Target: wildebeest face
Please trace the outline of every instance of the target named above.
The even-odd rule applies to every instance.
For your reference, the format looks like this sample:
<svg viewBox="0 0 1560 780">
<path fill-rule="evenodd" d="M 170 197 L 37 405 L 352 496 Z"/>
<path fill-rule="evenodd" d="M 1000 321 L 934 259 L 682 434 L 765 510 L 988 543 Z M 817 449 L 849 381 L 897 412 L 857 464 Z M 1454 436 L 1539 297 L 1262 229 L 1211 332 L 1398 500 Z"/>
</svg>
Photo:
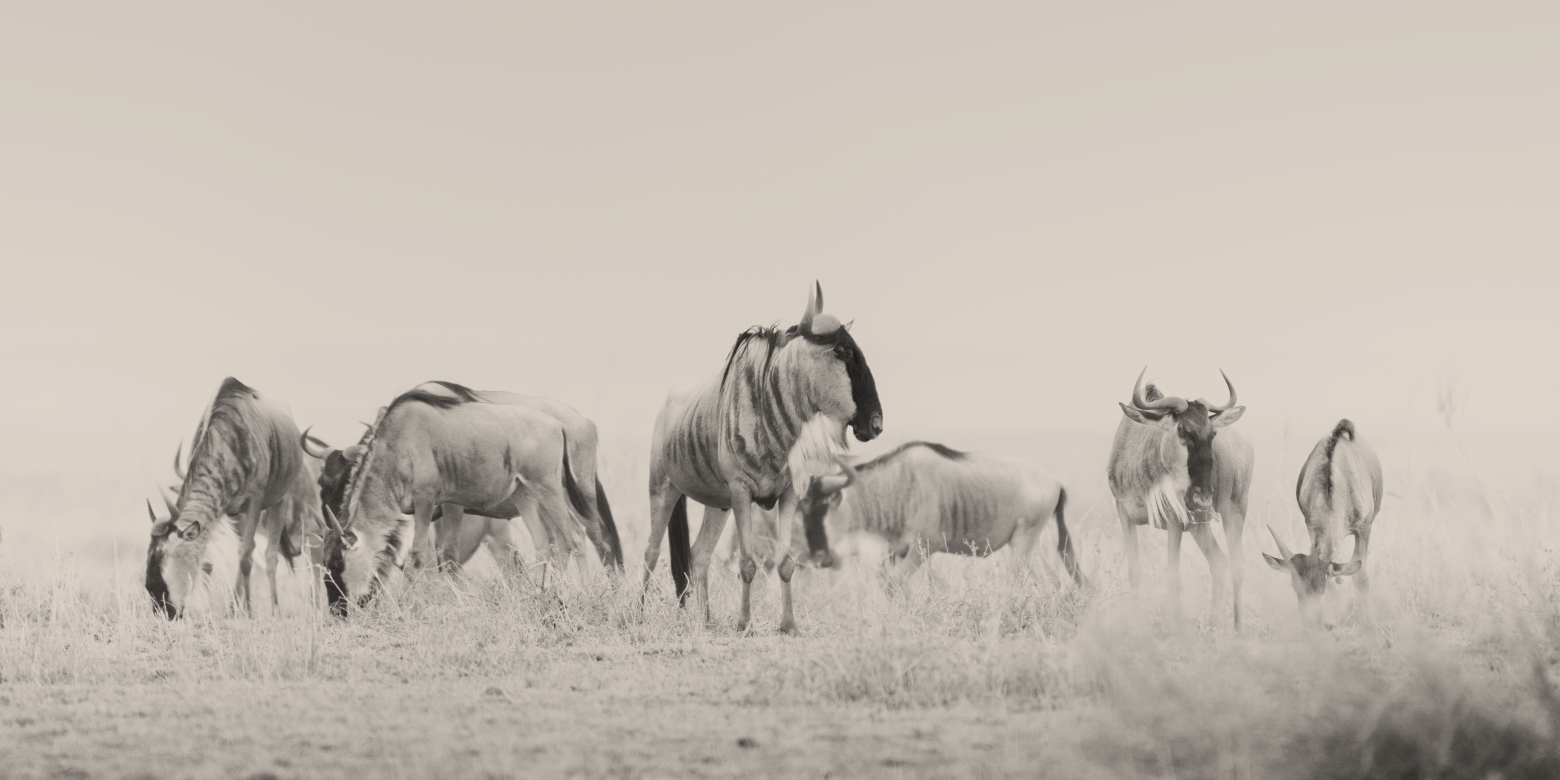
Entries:
<svg viewBox="0 0 1560 780">
<path fill-rule="evenodd" d="M 1157 397 L 1151 386 L 1148 398 L 1143 395 L 1140 374 L 1133 396 L 1133 403 L 1120 405 L 1127 417 L 1141 424 L 1156 426 L 1175 434 L 1179 450 L 1171 462 L 1178 468 L 1184 463 L 1185 479 L 1179 474 L 1170 475 L 1177 485 L 1186 485 L 1183 501 L 1197 523 L 1213 520 L 1215 493 L 1214 487 L 1215 463 L 1213 444 L 1219 429 L 1237 422 L 1243 414 L 1244 407 L 1234 406 L 1236 398 L 1233 386 L 1226 377 L 1231 399 L 1224 407 L 1217 407 L 1202 399 L 1189 402 L 1176 397 Z"/>
<path fill-rule="evenodd" d="M 1275 570 L 1288 572 L 1297 597 L 1302 617 L 1308 623 L 1331 629 L 1335 623 L 1335 606 L 1329 598 L 1329 583 L 1335 577 L 1355 575 L 1361 569 L 1361 562 L 1357 561 L 1342 564 L 1303 554 L 1295 554 L 1285 561 L 1263 553 L 1264 560 Z"/>
<path fill-rule="evenodd" d="M 222 521 L 190 524 L 193 534 L 180 534 L 173 518 L 158 519 L 148 506 L 152 521 L 144 583 L 156 611 L 170 619 L 208 612 L 213 606 L 213 586 L 224 586 L 230 583 L 215 582 L 212 543 L 215 537 L 222 537 L 222 541 L 236 542 L 230 524 Z"/>
<path fill-rule="evenodd" d="M 1270 527 L 1270 531 L 1279 546 L 1281 557 L 1275 557 L 1264 553 L 1263 558 L 1272 569 L 1290 574 L 1291 583 L 1296 593 L 1303 619 L 1309 623 L 1331 629 L 1334 623 L 1333 605 L 1329 603 L 1329 582 L 1336 577 L 1353 576 L 1361 570 L 1362 562 L 1358 560 L 1343 564 L 1333 562 L 1317 556 L 1304 554 L 1291 554 L 1275 530 Z"/>
<path fill-rule="evenodd" d="M 822 313 L 821 286 L 816 284 L 801 322 L 794 328 L 795 334 L 806 340 L 808 349 L 808 369 L 817 398 L 818 412 L 848 421 L 857 439 L 866 442 L 878 436 L 883 431 L 883 414 L 873 375 L 859 346 L 850 334 L 848 325 L 842 325 L 834 315 Z"/>
<path fill-rule="evenodd" d="M 833 562 L 826 526 L 826 521 L 830 512 L 837 507 L 842 499 L 842 491 L 855 480 L 856 473 L 847 461 L 836 456 L 835 460 L 842 469 L 836 474 L 813 477 L 808 483 L 808 488 L 798 499 L 798 509 L 803 521 L 804 532 L 813 562 L 821 568 L 830 568 Z"/>
</svg>

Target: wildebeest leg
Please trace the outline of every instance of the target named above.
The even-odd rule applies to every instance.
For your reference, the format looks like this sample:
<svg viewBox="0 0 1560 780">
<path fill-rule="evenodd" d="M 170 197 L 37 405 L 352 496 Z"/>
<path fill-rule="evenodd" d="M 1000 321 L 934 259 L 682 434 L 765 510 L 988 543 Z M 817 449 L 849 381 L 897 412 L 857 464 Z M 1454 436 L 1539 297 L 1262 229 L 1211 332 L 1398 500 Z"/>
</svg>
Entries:
<svg viewBox="0 0 1560 780">
<path fill-rule="evenodd" d="M 891 584 L 898 590 L 902 592 L 906 590 L 910 578 L 928 558 L 925 547 L 920 541 L 913 543 L 905 554 L 897 557 L 889 568 L 888 575 Z"/>
<path fill-rule="evenodd" d="M 280 563 L 282 538 L 286 531 L 286 524 L 290 518 L 290 513 L 284 513 L 284 507 L 291 509 L 291 501 L 289 500 L 264 514 L 261 522 L 266 528 L 268 542 L 265 557 L 271 599 L 274 612 L 279 612 L 279 597 L 277 579 L 277 570 Z"/>
<path fill-rule="evenodd" d="M 754 556 L 756 539 L 752 522 L 752 511 L 753 507 L 751 493 L 745 485 L 734 483 L 731 487 L 732 514 L 734 518 L 740 559 L 739 573 L 742 580 L 739 614 L 736 626 L 738 631 L 747 631 L 751 618 L 751 598 L 752 582 L 757 573 L 758 563 Z"/>
<path fill-rule="evenodd" d="M 1222 601 L 1225 581 L 1228 576 L 1228 564 L 1224 553 L 1220 547 L 1210 522 L 1192 525 L 1191 534 L 1208 561 L 1212 580 L 1209 623 L 1214 626 Z"/>
<path fill-rule="evenodd" d="M 414 523 L 413 538 L 409 544 L 410 550 L 409 562 L 415 572 L 434 560 L 433 529 L 432 527 L 434 510 L 444 508 L 430 501 L 414 501 Z"/>
<path fill-rule="evenodd" d="M 1232 585 L 1232 608 L 1234 629 L 1239 630 L 1242 624 L 1241 603 L 1244 570 L 1243 537 L 1244 515 L 1233 511 L 1222 512 L 1225 535 L 1230 547 L 1230 566 Z"/>
<path fill-rule="evenodd" d="M 1178 522 L 1172 518 L 1168 524 L 1167 547 L 1168 562 L 1167 575 L 1167 588 L 1169 600 L 1170 614 L 1173 621 L 1179 624 L 1181 616 L 1181 589 L 1179 565 L 1183 530 Z"/>
<path fill-rule="evenodd" d="M 464 557 L 459 560 L 459 565 L 464 565 L 474 553 L 477 545 L 485 542 L 490 554 L 501 570 L 508 570 L 526 565 L 524 557 L 514 541 L 509 520 L 489 519 L 480 525 L 474 522 L 477 518 L 467 518 L 467 522 L 463 525 L 463 538 L 473 538 L 469 552 L 463 549 Z M 476 531 L 466 532 L 466 527 L 475 527 Z"/>
<path fill-rule="evenodd" d="M 707 625 L 712 622 L 709 608 L 708 587 L 708 573 L 713 552 L 718 543 L 726 522 L 727 510 L 717 507 L 705 507 L 700 532 L 692 550 L 691 567 L 691 581 L 696 608 L 701 612 Z"/>
<path fill-rule="evenodd" d="M 1365 564 L 1369 546 L 1370 528 L 1368 525 L 1355 531 L 1355 546 L 1350 560 L 1361 561 L 1361 567 L 1353 577 L 1357 593 L 1357 599 L 1362 617 L 1367 624 L 1373 622 L 1369 601 L 1369 579 Z"/>
<path fill-rule="evenodd" d="M 1120 501 L 1116 502 L 1118 517 L 1123 527 L 1124 543 L 1128 566 L 1129 584 L 1134 593 L 1138 590 L 1140 582 L 1140 576 L 1138 542 L 1136 534 L 1136 527 L 1132 518 Z"/>
<path fill-rule="evenodd" d="M 787 489 L 780 498 L 775 530 L 775 555 L 779 557 L 776 569 L 780 581 L 781 613 L 779 632 L 788 635 L 798 634 L 794 619 L 791 580 L 796 568 L 796 562 L 791 555 L 791 534 L 796 522 L 796 510 L 797 500 L 792 489 Z"/>
<path fill-rule="evenodd" d="M 1034 522 L 1027 517 L 1019 520 L 1008 546 L 1011 547 L 1014 573 L 1026 581 L 1034 577 L 1033 552 L 1043 528 L 1043 522 Z M 1052 579 L 1056 580 L 1053 572 Z"/>
<path fill-rule="evenodd" d="M 672 485 L 670 480 L 663 480 L 657 483 L 653 480 L 650 491 L 650 526 L 644 558 L 643 587 L 648 590 L 651 575 L 657 563 L 662 542 L 672 517 L 673 510 L 678 500 L 683 498 L 682 494 Z"/>
<path fill-rule="evenodd" d="M 580 523 L 569 509 L 562 489 L 555 490 L 550 486 L 542 486 L 537 491 L 532 503 L 535 507 L 534 515 L 539 516 L 552 538 L 552 553 L 557 563 L 553 563 L 561 577 L 566 571 L 570 561 L 578 552 L 577 539 L 575 532 Z"/>
<path fill-rule="evenodd" d="M 464 506 L 447 503 L 441 506 L 442 516 L 435 524 L 435 561 L 438 568 L 444 571 L 455 571 L 463 560 L 460 555 L 465 527 Z"/>
<path fill-rule="evenodd" d="M 257 528 L 263 513 L 259 507 L 260 499 L 252 499 L 248 510 L 241 515 L 239 531 L 239 568 L 238 587 L 245 612 L 253 616 L 250 592 L 250 581 Z"/>
</svg>

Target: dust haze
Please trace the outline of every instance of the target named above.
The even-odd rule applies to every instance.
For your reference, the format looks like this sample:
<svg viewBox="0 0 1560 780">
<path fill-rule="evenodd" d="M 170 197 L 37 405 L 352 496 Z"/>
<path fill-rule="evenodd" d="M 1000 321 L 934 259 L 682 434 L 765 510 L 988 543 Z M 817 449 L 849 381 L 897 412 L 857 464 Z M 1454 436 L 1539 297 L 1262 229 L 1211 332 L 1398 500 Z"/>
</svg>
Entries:
<svg viewBox="0 0 1560 780">
<path fill-rule="evenodd" d="M 145 507 L 225 375 L 287 402 L 297 423 L 336 445 L 353 442 L 379 406 L 425 379 L 557 397 L 599 424 L 605 486 L 619 512 L 631 584 L 645 547 L 649 431 L 668 389 L 714 374 L 742 329 L 799 320 L 814 280 L 868 358 L 884 405 L 884 436 L 853 451 L 871 456 L 914 438 L 1025 456 L 1043 465 L 1074 494 L 1082 564 L 1104 596 L 1038 596 L 1019 588 L 976 599 L 991 563 L 949 563 L 967 586 L 896 601 L 861 583 L 802 586 L 817 647 L 702 635 L 655 591 L 651 614 L 625 618 L 638 596 L 581 584 L 582 644 L 629 656 L 658 641 L 699 649 L 743 681 L 730 699 L 700 687 L 690 719 L 716 718 L 737 698 L 773 717 L 776 741 L 715 766 L 786 775 L 787 713 L 885 707 L 905 730 L 998 707 L 1044 706 L 1116 714 L 1164 742 L 1190 738 L 1145 705 L 1090 693 L 1158 674 L 1132 658 L 1093 677 L 1058 662 L 1065 684 L 1012 672 L 1033 642 L 1061 655 L 1127 631 L 1120 532 L 1104 473 L 1111 435 L 1142 367 L 1170 394 L 1224 401 L 1221 367 L 1237 386 L 1257 461 L 1244 555 L 1260 636 L 1287 653 L 1300 643 L 1289 586 L 1260 562 L 1268 523 L 1303 539 L 1293 480 L 1314 442 L 1347 416 L 1381 453 L 1388 489 L 1374 550 L 1392 635 L 1425 650 L 1410 661 L 1357 636 L 1337 663 L 1398 682 L 1404 668 L 1476 667 L 1493 647 L 1520 647 L 1517 615 L 1554 617 L 1560 426 L 1553 414 L 1560 283 L 1560 101 L 1560 9 L 1546 5 L 1309 4 L 1303 8 L 989 5 L 952 9 L 918 5 L 388 7 L 368 3 L 238 9 L 162 3 L 121 8 L 50 4 L 0 11 L 0 578 L 13 591 L 0 687 L 24 703 L 58 685 L 144 684 L 138 672 L 84 674 L 36 660 L 56 628 L 17 629 L 56 583 L 81 589 L 80 620 L 121 624 L 126 641 L 190 654 L 184 684 L 352 685 L 385 674 L 442 690 L 442 670 L 376 667 L 357 656 L 294 663 L 286 647 L 213 668 L 148 617 L 135 589 L 147 542 Z M 557 627 L 503 635 L 549 707 L 570 708 L 569 684 L 612 692 L 638 678 L 553 652 Z M 446 583 L 405 616 L 408 640 L 516 698 L 515 670 L 497 661 L 467 662 L 429 616 L 471 596 Z M 1000 680 L 944 660 L 872 688 L 878 672 L 908 658 L 971 658 L 977 646 Z M 1206 609 L 1207 567 L 1194 549 L 1182 554 L 1188 613 Z M 1245 655 L 1230 700 L 1259 700 L 1270 671 Z M 1000 758 L 905 759 L 908 767 L 1012 769 L 1019 750 Z M 1106 759 L 1154 747 L 1092 743 L 1077 766 L 1124 772 Z M 612 772 L 581 749 L 559 748 L 549 771 Z M 353 644 L 327 619 L 308 654 Z M 968 634 L 935 632 L 948 608 L 972 615 Z M 1147 531 L 1144 564 L 1164 569 L 1163 533 Z M 502 614 L 532 626 L 543 608 L 522 598 Z M 1200 653 L 1235 654 L 1205 619 Z M 886 656 L 852 640 L 851 620 L 869 626 Z M 1249 723 L 1299 728 L 1271 710 L 1251 710 Z M 227 627 L 211 641 L 242 645 L 256 629 Z M 302 774 L 380 767 L 372 756 Z M 1219 712 L 1217 700 L 1186 693 L 1189 711 Z M 1484 582 L 1498 617 L 1466 600 Z M 220 770 L 249 771 L 270 755 L 261 750 Z M 782 684 L 751 670 L 765 663 L 782 670 Z M 1552 657 L 1553 628 L 1532 640 Z"/>
</svg>

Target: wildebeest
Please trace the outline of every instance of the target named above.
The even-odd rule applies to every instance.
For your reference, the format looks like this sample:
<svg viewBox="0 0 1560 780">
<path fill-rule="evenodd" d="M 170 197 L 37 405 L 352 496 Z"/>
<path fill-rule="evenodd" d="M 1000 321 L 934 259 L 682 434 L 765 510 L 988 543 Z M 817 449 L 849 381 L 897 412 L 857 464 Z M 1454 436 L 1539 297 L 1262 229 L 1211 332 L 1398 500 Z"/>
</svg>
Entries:
<svg viewBox="0 0 1560 780">
<path fill-rule="evenodd" d="M 1239 420 L 1245 408 L 1236 405 L 1236 391 L 1225 375 L 1230 401 L 1219 407 L 1204 399 L 1189 402 L 1179 397 L 1163 397 L 1151 383 L 1145 397 L 1141 373 L 1134 385 L 1131 405 L 1120 404 L 1125 417 L 1118 425 L 1109 459 L 1108 476 L 1118 515 L 1123 527 L 1131 587 L 1136 591 L 1140 578 L 1135 526 L 1150 524 L 1168 530 L 1169 594 L 1173 613 L 1180 614 L 1179 560 L 1182 532 L 1189 531 L 1208 560 L 1212 579 L 1211 609 L 1215 615 L 1221 601 L 1228 563 L 1212 531 L 1211 521 L 1220 518 L 1233 556 L 1233 618 L 1235 627 L 1241 626 L 1242 536 L 1254 459 L 1251 445 L 1234 430 L 1220 431 Z"/>
<path fill-rule="evenodd" d="M 831 538 L 864 531 L 885 541 L 894 563 L 891 577 L 903 583 L 933 552 L 985 556 L 1011 544 L 1015 561 L 1022 571 L 1030 571 L 1034 547 L 1047 523 L 1054 517 L 1057 525 L 1057 551 L 1070 575 L 1079 585 L 1083 582 L 1065 521 L 1066 490 L 1038 466 L 1021 459 L 985 453 L 965 453 L 931 442 L 913 441 L 855 467 L 836 455 L 839 472 L 809 477 L 798 504 L 807 529 L 823 527 Z"/>
<path fill-rule="evenodd" d="M 414 390 L 456 399 L 472 396 L 484 402 L 529 408 L 547 414 L 562 425 L 568 444 L 569 469 L 581 487 L 586 500 L 586 534 L 596 548 L 603 565 L 621 572 L 623 565 L 621 545 L 609 503 L 598 475 L 598 436 L 595 424 L 569 405 L 550 399 L 500 391 L 474 391 L 451 382 L 431 381 L 418 385 Z M 516 551 L 509 532 L 509 518 L 491 518 L 480 515 L 481 509 L 448 504 L 436 508 L 438 559 L 441 566 L 460 566 L 468 560 L 484 539 L 500 563 Z M 339 451 L 306 433 L 301 442 L 304 450 L 324 463 L 319 482 L 322 499 L 340 518 L 349 469 L 363 451 L 371 429 L 357 445 Z M 536 517 L 524 518 L 529 525 L 537 522 Z M 535 540 L 539 551 L 545 538 Z"/>
<path fill-rule="evenodd" d="M 797 562 L 788 554 L 796 501 L 787 460 L 802 426 L 818 415 L 825 415 L 842 436 L 847 423 L 861 442 L 870 440 L 882 432 L 882 412 L 872 373 L 848 328 L 832 315 L 822 313 L 821 286 L 815 285 L 800 323 L 783 331 L 776 328 L 752 328 L 738 336 L 721 371 L 700 384 L 671 392 L 657 418 L 651 448 L 650 481 L 651 528 L 645 555 L 645 584 L 656 564 L 663 536 L 670 530 L 671 569 L 680 599 L 685 599 L 691 575 L 696 605 L 708 621 L 707 576 L 709 561 L 730 510 L 735 516 L 743 584 L 738 630 L 746 630 L 751 616 L 751 584 L 759 566 L 751 550 L 751 504 L 780 508 L 777 541 L 783 556 L 777 567 L 781 583 L 781 632 L 795 633 L 790 583 Z M 690 549 L 686 502 L 689 497 L 706 507 L 697 546 Z"/>
<path fill-rule="evenodd" d="M 1305 620 L 1331 626 L 1331 620 L 1322 608 L 1322 600 L 1333 577 L 1352 576 L 1362 600 L 1368 596 L 1368 576 L 1364 569 L 1373 521 L 1380 508 L 1383 496 L 1382 466 L 1373 450 L 1359 438 L 1352 422 L 1346 419 L 1337 423 L 1330 435 L 1318 441 L 1301 470 L 1295 493 L 1311 539 L 1310 554 L 1292 554 L 1276 531 L 1269 527 L 1283 557 L 1262 556 L 1273 569 L 1289 573 Z M 1348 534 L 1356 538 L 1350 562 L 1341 564 L 1334 561 L 1337 548 Z"/>
<path fill-rule="evenodd" d="M 445 508 L 442 504 L 435 512 L 438 562 L 442 568 L 452 569 L 466 564 L 485 541 L 492 556 L 501 565 L 520 560 L 520 552 L 510 533 L 510 520 L 486 517 L 464 510 L 458 522 L 445 519 Z M 323 464 L 317 482 L 323 507 L 338 517 L 343 513 L 346 489 L 352 465 L 359 459 L 372 430 L 370 425 L 359 443 L 344 449 L 334 448 L 305 430 L 301 440 L 304 451 Z M 533 518 L 526 522 L 541 522 Z"/>
<path fill-rule="evenodd" d="M 317 566 L 321 563 L 319 544 L 308 545 L 309 536 L 319 537 L 323 526 L 321 503 L 315 491 L 318 469 L 309 459 L 304 458 L 288 492 L 278 504 L 263 511 L 259 521 L 257 535 L 263 535 L 267 541 L 264 557 L 273 608 L 280 605 L 277 575 L 280 563 L 284 558 L 290 570 L 296 570 L 295 559 L 302 552 L 297 545 L 301 543 L 308 552 L 311 563 Z M 175 453 L 174 472 L 182 484 L 186 475 L 179 465 L 179 454 Z M 175 515 L 175 503 L 164 494 L 163 498 L 171 517 Z M 154 525 L 159 521 L 148 501 L 148 510 Z M 311 580 L 317 580 L 317 574 L 311 574 Z"/>
<path fill-rule="evenodd" d="M 575 530 L 582 530 L 586 501 L 569 468 L 565 430 L 554 418 L 533 409 L 487 403 L 463 387 L 452 394 L 413 389 L 397 397 L 379 416 L 350 475 L 341 518 L 325 512 L 331 529 L 325 534 L 326 587 L 333 612 L 343 614 L 352 595 L 360 605 L 372 599 L 392 567 L 404 568 L 414 540 L 428 531 L 435 510 L 441 503 L 475 508 L 487 516 L 538 518 L 533 533 L 537 548 L 553 565 L 559 565 L 559 544 L 571 545 Z"/>
<path fill-rule="evenodd" d="M 144 583 L 158 610 L 170 618 L 179 616 L 190 605 L 192 592 L 208 594 L 214 564 L 209 547 L 214 535 L 237 534 L 239 571 L 236 586 L 246 610 L 250 605 L 249 581 L 256 531 L 263 513 L 281 505 L 297 488 L 303 457 L 295 425 L 284 407 L 231 377 L 225 379 L 196 429 L 186 475 L 166 520 L 153 519 Z M 282 523 L 270 542 L 291 560 L 298 546 L 288 537 L 289 523 Z M 291 513 L 302 522 L 308 507 Z"/>
</svg>

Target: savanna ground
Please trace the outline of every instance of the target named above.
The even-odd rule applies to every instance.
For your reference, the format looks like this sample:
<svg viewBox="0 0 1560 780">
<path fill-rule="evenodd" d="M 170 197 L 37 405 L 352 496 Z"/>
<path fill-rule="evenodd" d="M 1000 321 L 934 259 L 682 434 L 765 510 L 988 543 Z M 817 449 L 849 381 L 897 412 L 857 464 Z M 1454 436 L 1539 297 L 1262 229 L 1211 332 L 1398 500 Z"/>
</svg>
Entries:
<svg viewBox="0 0 1560 780">
<path fill-rule="evenodd" d="M 1372 546 L 1374 624 L 1351 618 L 1331 633 L 1299 627 L 1288 581 L 1261 563 L 1270 522 L 1297 548 L 1303 538 L 1291 482 L 1312 440 L 1257 441 L 1258 469 L 1245 548 L 1247 625 L 1239 634 L 1228 628 L 1228 606 L 1209 619 L 1207 567 L 1192 544 L 1182 554 L 1184 620 L 1172 621 L 1163 608 L 1164 534 L 1142 532 L 1146 581 L 1137 600 L 1128 592 L 1119 533 L 1102 476 L 1107 438 L 1086 447 L 1036 441 L 1031 450 L 1070 487 L 1070 523 L 1090 586 L 1056 585 L 1053 547 L 1041 544 L 1039 581 L 1019 581 L 1005 553 L 977 563 L 940 558 L 904 591 L 886 592 L 869 565 L 796 576 L 800 638 L 776 637 L 774 588 L 759 589 L 752 635 L 735 633 L 736 577 L 726 568 L 711 573 L 717 629 L 708 630 L 675 604 L 663 560 L 642 603 L 637 570 L 646 531 L 643 456 L 626 448 L 606 456 L 605 480 L 618 512 L 631 574 L 617 583 L 596 570 L 563 581 L 560 601 L 482 560 L 463 576 L 424 576 L 343 622 L 303 608 L 302 577 L 284 579 L 281 613 L 170 622 L 154 616 L 139 582 L 144 522 L 136 490 L 10 485 L 0 589 L 0 777 L 17 777 L 938 776 L 1372 778 L 1559 776 L 1560 570 L 1553 458 L 1516 456 L 1525 466 L 1492 472 L 1461 452 L 1436 464 L 1414 445 L 1379 442 L 1390 488 Z M 53 513 L 99 533 L 111 516 L 118 547 L 44 543 L 32 523 Z M 264 568 L 256 566 L 256 591 L 265 602 Z"/>
</svg>

